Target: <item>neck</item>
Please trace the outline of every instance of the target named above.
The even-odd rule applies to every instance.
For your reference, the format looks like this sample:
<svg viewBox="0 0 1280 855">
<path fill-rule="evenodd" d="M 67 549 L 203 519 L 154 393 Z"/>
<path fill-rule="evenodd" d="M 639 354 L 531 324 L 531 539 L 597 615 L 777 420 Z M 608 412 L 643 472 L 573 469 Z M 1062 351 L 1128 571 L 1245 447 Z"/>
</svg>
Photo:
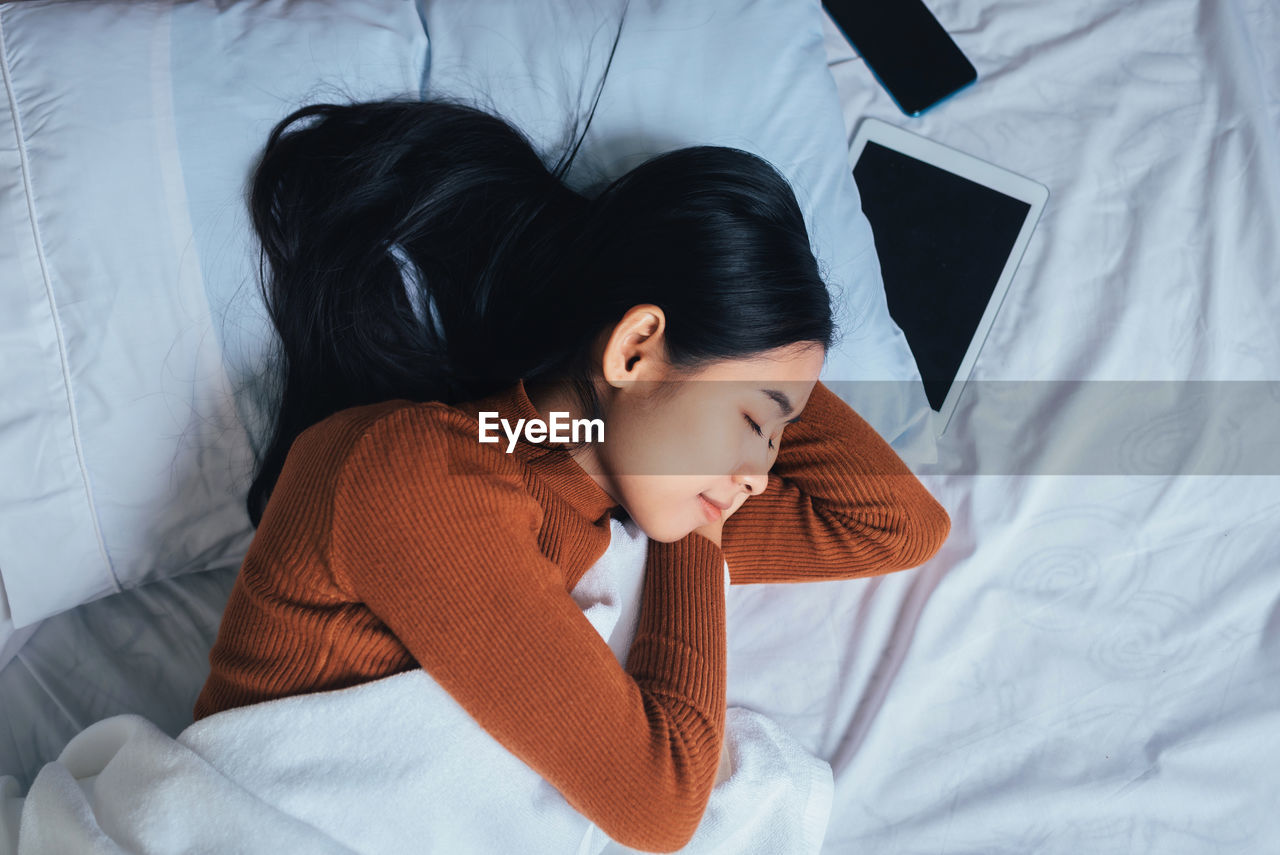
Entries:
<svg viewBox="0 0 1280 855">
<path fill-rule="evenodd" d="M 578 417 L 577 413 L 572 411 L 577 408 L 571 397 L 566 394 L 564 389 L 560 384 L 538 383 L 531 383 L 526 381 L 524 385 L 526 393 L 530 401 L 544 420 L 549 420 L 549 414 L 554 411 L 571 412 L 571 417 Z"/>
</svg>

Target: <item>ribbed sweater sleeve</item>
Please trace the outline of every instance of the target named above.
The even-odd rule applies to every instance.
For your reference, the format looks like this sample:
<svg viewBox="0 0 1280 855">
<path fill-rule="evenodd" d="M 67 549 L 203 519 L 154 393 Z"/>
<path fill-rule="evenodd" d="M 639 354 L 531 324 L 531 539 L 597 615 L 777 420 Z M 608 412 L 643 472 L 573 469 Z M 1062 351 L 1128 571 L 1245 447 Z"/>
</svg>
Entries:
<svg viewBox="0 0 1280 855">
<path fill-rule="evenodd" d="M 379 418 L 358 438 L 336 477 L 328 553 L 335 583 L 369 608 L 480 726 L 557 788 L 569 803 L 623 845 L 655 852 L 672 852 L 687 843 L 699 824 L 713 788 L 724 736 L 726 659 L 723 552 L 711 541 L 693 533 L 674 543 L 650 542 L 640 618 L 625 670 L 566 590 L 563 571 L 540 552 L 537 537 L 546 510 L 528 493 L 516 458 L 477 440 L 475 423 L 439 404 L 439 418 L 414 417 L 407 408 Z"/>
<path fill-rule="evenodd" d="M 934 555 L 950 533 L 950 517 L 880 434 L 820 380 L 811 392 L 800 421 L 786 428 L 764 492 L 749 498 L 724 523 L 722 541 L 732 583 L 801 582 L 879 575 L 919 565 Z"/>
</svg>

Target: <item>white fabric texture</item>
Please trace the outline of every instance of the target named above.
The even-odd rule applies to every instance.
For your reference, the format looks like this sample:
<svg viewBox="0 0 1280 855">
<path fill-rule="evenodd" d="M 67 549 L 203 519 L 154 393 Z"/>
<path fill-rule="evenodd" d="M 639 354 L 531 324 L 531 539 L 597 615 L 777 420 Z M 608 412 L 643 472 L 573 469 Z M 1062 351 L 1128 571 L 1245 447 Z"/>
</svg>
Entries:
<svg viewBox="0 0 1280 855">
<path fill-rule="evenodd" d="M 610 840 L 537 773 L 490 736 L 426 672 L 418 669 L 342 690 L 291 697 L 225 711 L 193 723 L 174 740 L 143 716 L 126 714 L 99 721 L 80 733 L 39 773 L 24 799 L 12 777 L 0 778 L 0 848 L 21 855 L 134 852 L 170 855 L 182 851 L 261 853 L 524 852 L 551 855 L 635 852 Z M 785 731 L 756 711 L 728 708 L 726 730 L 733 773 L 716 786 L 696 835 L 680 852 L 708 855 L 818 853 L 829 816 L 833 783 L 829 766 L 800 747 Z M 577 584 L 572 595 L 624 665 L 635 629 L 648 540 L 634 523 L 614 520 L 610 547 Z"/>
</svg>

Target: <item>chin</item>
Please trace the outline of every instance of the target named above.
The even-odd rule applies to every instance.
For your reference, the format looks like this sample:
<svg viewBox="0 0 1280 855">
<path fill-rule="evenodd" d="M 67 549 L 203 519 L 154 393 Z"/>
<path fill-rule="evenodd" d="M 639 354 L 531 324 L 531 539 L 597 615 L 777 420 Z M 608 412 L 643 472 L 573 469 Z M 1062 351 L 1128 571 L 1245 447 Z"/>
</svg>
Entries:
<svg viewBox="0 0 1280 855">
<path fill-rule="evenodd" d="M 673 543 L 683 539 L 685 537 L 693 531 L 691 531 L 671 536 L 649 536 L 649 539 L 655 541 L 665 543 Z"/>
<path fill-rule="evenodd" d="M 693 529 L 675 527 L 661 524 L 654 526 L 638 519 L 633 518 L 634 522 L 644 533 L 649 540 L 665 543 L 671 543 L 681 540 L 693 531 Z"/>
</svg>

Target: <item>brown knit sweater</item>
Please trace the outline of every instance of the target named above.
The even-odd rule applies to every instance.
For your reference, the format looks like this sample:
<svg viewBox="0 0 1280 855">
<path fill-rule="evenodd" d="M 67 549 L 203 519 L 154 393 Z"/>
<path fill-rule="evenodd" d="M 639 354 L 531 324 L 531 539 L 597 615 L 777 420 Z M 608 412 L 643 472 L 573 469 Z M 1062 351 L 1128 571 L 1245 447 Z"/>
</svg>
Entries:
<svg viewBox="0 0 1280 855">
<path fill-rule="evenodd" d="M 294 443 L 233 586 L 210 658 L 211 672 L 194 708 L 195 719 L 266 699 L 347 687 L 422 666 L 493 737 L 554 785 L 573 806 L 621 844 L 661 853 L 687 844 L 703 816 L 716 776 L 724 737 L 726 663 L 724 561 L 733 584 L 843 579 L 882 574 L 915 566 L 931 557 L 949 534 L 950 518 L 883 439 L 820 381 L 797 423 L 787 428 L 765 492 L 749 499 L 723 524 L 723 550 L 697 533 L 672 543 L 649 542 L 638 624 L 624 669 L 569 594 L 608 547 L 614 501 L 560 446 L 479 444 L 478 411 L 497 411 L 504 419 L 539 418 L 521 383 L 478 401 L 455 405 L 396 400 L 344 410 L 305 430 Z"/>
</svg>

